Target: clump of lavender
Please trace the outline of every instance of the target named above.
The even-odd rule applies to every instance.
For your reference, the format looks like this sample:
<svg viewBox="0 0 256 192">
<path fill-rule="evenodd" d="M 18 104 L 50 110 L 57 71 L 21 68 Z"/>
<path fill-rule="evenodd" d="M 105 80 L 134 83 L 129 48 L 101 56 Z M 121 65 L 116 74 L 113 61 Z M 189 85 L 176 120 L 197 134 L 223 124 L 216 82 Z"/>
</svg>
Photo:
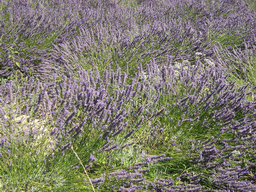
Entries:
<svg viewBox="0 0 256 192">
<path fill-rule="evenodd" d="M 139 129 L 144 120 L 143 113 L 140 109 L 142 107 L 146 109 L 149 107 L 142 106 L 133 106 L 137 103 L 132 98 L 142 98 L 152 85 L 148 87 L 145 85 L 139 88 L 133 84 L 130 86 L 125 86 L 125 80 L 118 82 L 119 76 L 108 75 L 114 70 L 109 69 L 106 73 L 105 81 L 102 81 L 99 76 L 84 71 L 80 73 L 79 84 L 72 78 L 67 79 L 63 75 L 63 83 L 58 83 L 55 81 L 49 85 L 39 83 L 36 85 L 42 89 L 36 89 L 34 93 L 34 99 L 27 103 L 26 114 L 30 114 L 32 118 L 39 117 L 44 118 L 48 110 L 50 113 L 47 119 L 51 119 L 54 127 L 50 134 L 55 140 L 53 146 L 54 153 L 45 160 L 53 161 L 59 156 L 65 156 L 66 150 L 67 152 L 72 145 L 78 148 L 76 150 L 82 160 L 88 159 L 88 163 L 82 162 L 87 169 L 93 164 L 85 165 L 96 159 L 92 154 L 94 152 L 98 155 L 97 159 L 103 160 L 108 158 L 110 153 L 114 154 L 133 144 L 126 141 Z M 23 93 L 19 90 L 15 91 L 11 83 L 5 83 L 1 86 L 3 93 L 11 96 L 6 98 L 5 102 L 13 102 L 13 98 L 20 98 L 26 89 L 31 89 L 31 84 L 24 83 L 23 89 Z M 108 82 L 111 78 L 113 85 L 117 84 L 119 88 L 109 93 L 104 90 L 108 89 Z M 12 142 L 12 135 L 10 131 L 10 140 L 3 140 L 2 146 L 11 147 L 7 144 Z M 56 91 L 51 93 L 47 91 L 48 86 L 53 86 Z M 5 125 L 2 129 L 10 123 L 7 119 L 3 118 Z M 97 87 L 97 82 L 102 82 L 99 87 Z M 132 125 L 137 121 L 135 127 Z M 4 138 L 8 137 L 6 132 Z M 136 110 L 136 117 L 133 115 Z M 147 99 L 151 99 L 149 94 Z M 130 116 L 130 120 L 125 119 Z M 15 132 L 15 127 L 11 127 Z M 167 158 L 160 161 L 169 160 Z M 50 95 L 54 96 L 51 100 Z M 133 82 L 137 81 L 136 77 Z M 33 133 L 30 135 L 33 137 Z"/>
<path fill-rule="evenodd" d="M 198 70 L 200 71 L 200 62 L 197 68 L 193 67 L 189 70 L 185 71 L 181 68 L 179 77 L 175 77 L 174 71 L 172 67 L 166 67 L 161 71 L 156 69 L 159 67 L 152 62 L 151 68 L 147 68 L 149 78 L 153 76 L 158 77 L 159 81 L 155 81 L 151 78 L 146 79 L 142 77 L 143 83 L 140 89 L 132 85 L 132 89 L 123 82 L 116 81 L 121 76 L 108 76 L 102 81 L 99 76 L 84 71 L 80 74 L 79 83 L 76 83 L 75 79 L 63 77 L 63 83 L 53 82 L 51 86 L 55 86 L 55 92 L 51 93 L 54 96 L 51 100 L 48 96 L 48 110 L 54 108 L 54 101 L 61 105 L 50 114 L 55 127 L 50 134 L 56 138 L 53 160 L 59 155 L 64 157 L 71 145 L 77 146 L 76 150 L 78 154 L 88 154 L 87 157 L 82 155 L 81 159 L 88 159 L 86 164 L 82 162 L 86 169 L 93 168 L 90 162 L 96 157 L 92 155 L 93 151 L 99 156 L 95 159 L 108 160 L 110 154 L 116 154 L 131 144 L 126 142 L 133 135 L 137 138 L 140 134 L 140 129 L 146 120 L 161 118 L 163 113 L 172 115 L 171 110 L 179 108 L 183 114 L 182 119 L 176 122 L 177 129 L 171 126 L 165 126 L 159 133 L 167 131 L 171 135 L 176 136 L 175 132 L 180 129 L 181 125 L 185 126 L 190 122 L 195 124 L 190 130 L 191 136 L 207 123 L 207 118 L 203 120 L 198 115 L 206 111 L 213 114 L 212 119 L 219 126 L 212 130 L 210 128 L 204 131 L 205 138 L 210 133 L 217 136 L 216 132 L 220 130 L 220 134 L 226 134 L 233 133 L 238 139 L 242 140 L 248 133 L 253 133 L 251 128 L 250 132 L 243 128 L 238 129 L 239 123 L 235 124 L 236 121 L 232 120 L 237 114 L 252 114 L 254 104 L 249 102 L 241 105 L 242 98 L 244 97 L 234 93 L 245 92 L 246 87 L 232 91 L 234 84 L 227 84 L 222 71 L 217 68 L 208 70 L 199 77 L 197 77 Z M 176 100 L 176 105 L 170 106 L 168 105 L 160 110 L 153 112 L 152 109 L 157 107 L 159 102 L 173 98 L 177 98 L 176 94 L 171 93 L 169 87 L 175 88 L 178 81 L 185 85 L 191 81 L 195 82 L 191 86 L 181 92 L 183 99 Z M 35 118 L 42 106 L 47 106 L 44 96 L 50 94 L 46 94 L 47 86 L 41 86 L 39 83 L 39 87 L 44 87 L 43 91 L 39 91 L 34 95 L 38 95 L 38 100 L 29 103 L 30 107 L 37 106 L 31 113 Z M 147 165 L 173 159 L 171 157 L 163 158 L 163 155 L 158 157 L 150 157 L 145 162 L 133 164 L 128 167 L 133 170 L 142 169 L 141 165 Z M 112 79 L 112 84 L 118 84 L 119 89 L 106 93 L 108 79 Z M 133 179 L 132 175 L 128 176 L 116 177 L 116 179 L 131 179 L 131 182 L 140 183 L 146 179 Z M 223 153 L 223 157 L 228 148 L 223 148 L 220 154 L 217 148 L 214 147 L 209 150 L 220 155 L 209 159 L 212 161 Z M 136 101 L 130 98 L 137 98 L 142 101 L 146 99 L 150 105 L 145 104 L 136 107 Z M 2 88 L 12 94 L 13 88 L 8 84 L 3 84 Z M 205 86 L 208 86 L 209 90 L 216 90 L 203 95 L 200 93 Z M 136 82 L 141 76 L 141 71 L 138 71 L 132 82 Z M 231 116 L 223 112 L 223 108 L 230 112 Z M 248 142 L 248 150 L 255 147 Z M 159 97 L 155 97 L 158 95 L 169 95 L 169 97 Z M 182 135 L 175 140 L 178 141 L 182 140 Z M 97 82 L 104 82 L 97 87 Z M 19 90 L 14 95 L 20 95 Z M 206 141 L 201 144 L 207 144 L 210 141 Z M 202 149 L 208 151 L 208 146 Z M 200 152 L 193 151 L 193 155 Z M 2 144 L 8 146 L 6 141 Z M 234 125 L 232 130 L 229 125 Z M 172 73 L 172 81 L 169 80 Z M 205 154 L 208 159 L 211 156 Z M 5 97 L 11 101 L 10 97 Z M 40 114 L 45 114 L 42 110 Z M 216 143 L 218 139 L 211 143 Z M 207 168 L 211 165 L 207 163 Z M 206 82 L 212 82 L 210 85 Z M 199 155 L 200 159 L 204 157 Z M 196 165 L 197 161 L 192 163 Z M 183 174 L 184 178 L 187 174 Z M 129 117 L 130 120 L 125 120 Z M 106 181 L 101 179 L 102 182 Z"/>
</svg>

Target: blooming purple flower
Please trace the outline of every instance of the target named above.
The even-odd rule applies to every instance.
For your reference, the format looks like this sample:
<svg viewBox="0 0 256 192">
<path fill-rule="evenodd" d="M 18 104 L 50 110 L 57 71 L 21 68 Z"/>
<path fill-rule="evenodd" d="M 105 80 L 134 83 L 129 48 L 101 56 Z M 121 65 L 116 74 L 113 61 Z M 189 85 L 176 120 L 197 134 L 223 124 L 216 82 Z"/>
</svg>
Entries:
<svg viewBox="0 0 256 192">
<path fill-rule="evenodd" d="M 91 155 L 88 161 L 89 164 L 91 161 L 96 161 L 97 159 L 92 155 Z"/>
</svg>

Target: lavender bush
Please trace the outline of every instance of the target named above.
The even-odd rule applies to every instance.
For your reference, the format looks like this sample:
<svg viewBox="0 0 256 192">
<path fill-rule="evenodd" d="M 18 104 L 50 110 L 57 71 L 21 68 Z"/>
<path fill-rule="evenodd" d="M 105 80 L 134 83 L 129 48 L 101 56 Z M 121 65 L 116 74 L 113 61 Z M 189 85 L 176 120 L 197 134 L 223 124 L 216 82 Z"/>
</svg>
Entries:
<svg viewBox="0 0 256 192">
<path fill-rule="evenodd" d="M 11 0 L 13 1 L 0 1 L 1 34 L 0 49 L 0 129 L 0 190 L 5 191 L 203 191 L 256 191 L 255 176 L 255 164 L 256 108 L 255 95 L 256 91 L 255 70 L 255 6 L 253 1 L 237 1 L 227 0 L 209 1 L 205 0 L 169 1 L 160 0 L 140 1 L 95 0 L 83 1 L 78 0 L 32 1 Z"/>
</svg>

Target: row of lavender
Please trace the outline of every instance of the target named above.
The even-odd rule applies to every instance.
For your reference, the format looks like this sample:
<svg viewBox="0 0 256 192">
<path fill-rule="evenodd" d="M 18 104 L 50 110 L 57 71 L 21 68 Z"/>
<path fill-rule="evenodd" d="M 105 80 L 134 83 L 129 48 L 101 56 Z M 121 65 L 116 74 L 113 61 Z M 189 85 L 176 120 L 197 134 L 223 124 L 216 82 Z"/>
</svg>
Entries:
<svg viewBox="0 0 256 192">
<path fill-rule="evenodd" d="M 133 20 L 123 17 L 129 17 L 129 13 L 117 7 L 114 2 L 110 8 L 110 3 L 102 2 L 97 9 L 92 8 L 91 13 L 98 15 L 100 8 L 109 13 L 91 19 L 100 23 L 92 23 L 90 30 L 85 24 L 85 17 L 80 9 L 81 2 L 73 5 L 72 14 L 80 13 L 81 20 L 75 19 L 67 25 L 67 29 L 62 25 L 54 24 L 64 32 L 53 41 L 55 50 L 50 53 L 38 48 L 30 50 L 39 55 L 31 60 L 15 55 L 11 58 L 5 57 L 0 63 L 5 63 L 1 75 L 8 76 L 14 71 L 6 73 L 5 68 L 12 66 L 18 61 L 20 65 L 20 72 L 24 72 L 27 67 L 35 69 L 35 75 L 40 78 L 50 77 L 48 82 L 42 84 L 32 79 L 27 82 L 2 83 L 1 88 L 2 103 L 7 103 L 15 98 L 27 101 L 19 113 L 33 114 L 34 118 L 38 117 L 45 118 L 46 113 L 50 112 L 50 122 L 54 127 L 51 134 L 55 139 L 54 145 L 55 155 L 45 160 L 52 161 L 70 150 L 71 145 L 77 146 L 79 153 L 84 154 L 83 163 L 87 162 L 87 169 L 98 163 L 94 157 L 107 159 L 134 144 L 150 145 L 150 139 L 141 141 L 137 140 L 143 129 L 153 120 L 160 119 L 165 122 L 165 126 L 161 125 L 156 126 L 151 139 L 163 141 L 166 135 L 169 139 L 165 142 L 173 145 L 182 140 L 182 135 L 175 141 L 171 140 L 172 134 L 181 129 L 191 133 L 191 140 L 187 144 L 191 147 L 186 155 L 192 164 L 202 168 L 202 172 L 181 174 L 174 179 L 171 173 L 169 179 L 160 179 L 156 181 L 148 181 L 147 174 L 153 164 L 165 161 L 171 162 L 176 157 L 153 156 L 147 158 L 143 161 L 128 165 L 127 170 L 120 170 L 103 175 L 99 178 L 91 181 L 100 188 L 107 187 L 112 177 L 121 181 L 120 185 L 112 184 L 111 189 L 122 191 L 142 189 L 161 191 L 183 190 L 202 191 L 206 188 L 229 190 L 237 191 L 242 190 L 255 190 L 255 170 L 254 166 L 255 156 L 255 102 L 245 100 L 246 95 L 254 95 L 255 87 L 249 85 L 234 89 L 235 83 L 226 81 L 227 75 L 213 53 L 217 48 L 204 43 L 210 30 L 199 23 L 197 28 L 187 21 L 162 18 L 160 14 L 180 10 L 175 16 L 185 14 L 178 7 L 189 8 L 187 4 L 176 1 L 165 11 L 161 10 L 164 6 L 153 0 L 142 5 L 141 20 L 152 19 L 154 28 L 141 24 L 137 26 Z M 252 23 L 244 7 L 238 4 L 231 7 L 239 9 L 242 16 L 234 19 L 230 19 L 230 23 L 223 26 L 219 21 L 224 21 L 214 17 L 212 13 L 208 15 L 203 7 L 191 1 L 193 7 L 198 14 L 197 19 L 202 22 L 211 15 L 213 21 L 209 21 L 212 28 L 219 29 L 221 34 L 233 22 L 237 23 L 246 21 L 248 25 Z M 17 39 L 21 32 L 28 38 L 40 32 L 43 36 L 49 34 L 54 23 L 46 21 L 43 13 L 40 19 L 44 20 L 41 24 L 29 22 L 34 20 L 35 15 L 29 19 L 25 16 L 23 21 L 27 27 L 18 29 L 15 35 Z M 193 58 L 194 51 L 199 51 L 215 59 L 215 68 L 202 71 L 203 60 Z M 184 59 L 192 61 L 194 65 L 185 70 L 181 69 L 177 77 L 172 62 Z M 253 29 L 249 27 L 241 34 L 246 32 L 244 45 L 248 45 L 247 49 L 254 51 Z M 5 133 L 1 137 L 1 149 L 9 149 L 10 140 Z M 80 34 L 69 42 L 67 37 L 75 34 L 75 25 L 80 22 L 78 26 Z M 10 166 L 11 151 L 7 152 L 3 150 L 6 165 Z M 95 63 L 84 67 L 78 65 L 71 67 L 79 61 Z M 195 140 L 198 132 L 205 136 L 205 141 Z M 17 15 L 27 12 L 21 3 Z M 25 43 L 20 48 L 18 42 L 14 47 L 22 54 Z M 129 38 L 132 33 L 137 30 L 138 34 L 131 42 Z M 41 6 L 37 3 L 34 14 L 40 13 Z M 116 20 L 124 25 L 116 24 L 116 31 L 108 29 L 114 26 Z M 5 127 L 12 124 L 6 119 L 2 118 Z M 32 66 L 35 59 L 43 61 L 37 65 Z M 170 60 L 166 60 L 166 56 L 177 53 Z M 104 58 L 109 56 L 109 63 L 104 65 Z M 122 36 L 121 28 L 129 34 Z M 8 111 L 1 110 L 3 118 Z M 49 25 L 48 32 L 44 31 L 45 25 Z M 117 66 L 115 72 L 109 64 Z M 64 66 L 61 73 L 58 67 Z M 3 51 L 7 50 L 3 42 Z M 239 150 L 245 151 L 236 155 Z M 84 68 L 93 69 L 88 72 Z M 17 84 L 20 89 L 14 89 Z M 253 90 L 248 93 L 247 88 Z M 62 13 L 60 9 L 56 14 Z M 238 27 L 233 30 L 238 32 Z M 78 72 L 72 72 L 75 68 Z M 177 49 L 181 42 L 182 46 Z M 248 176 L 249 172 L 254 175 Z M 68 18 L 63 16 L 57 18 Z M 241 43 L 240 48 L 244 50 Z M 209 90 L 206 94 L 204 90 Z M 185 50 L 181 49 L 187 46 Z M 177 116 L 180 111 L 181 115 Z"/>
<path fill-rule="evenodd" d="M 226 59 L 230 70 L 237 76 L 241 75 L 238 70 L 248 72 L 243 66 L 237 64 L 248 63 L 249 59 L 244 57 L 243 52 L 239 55 L 243 61 L 237 59 L 237 52 L 232 51 L 235 45 L 243 51 L 247 50 L 254 51 L 255 43 L 255 17 L 254 12 L 250 12 L 249 8 L 240 1 L 233 2 L 229 0 L 223 1 L 208 2 L 204 0 L 200 1 L 195 0 L 186 2 L 182 1 L 159 2 L 155 0 L 145 2 L 135 9 L 123 7 L 117 3 L 106 1 L 88 2 L 78 1 L 74 4 L 71 0 L 67 2 L 57 1 L 53 3 L 36 3 L 32 6 L 28 2 L 14 1 L 8 1 L 0 13 L 2 18 L 7 15 L 6 20 L 1 20 L 1 38 L 0 57 L 1 67 L 0 74 L 2 78 L 6 78 L 13 74 L 27 76 L 31 73 L 41 80 L 53 81 L 53 74 L 64 73 L 67 77 L 70 71 L 81 71 L 81 69 L 92 69 L 92 65 L 99 66 L 101 73 L 109 64 L 113 65 L 118 64 L 124 72 L 128 63 L 130 73 L 134 75 L 133 70 L 141 63 L 145 66 L 148 61 L 154 58 L 159 62 L 168 62 L 169 57 L 173 56 L 175 61 L 189 60 L 194 64 L 196 59 L 195 52 L 202 52 L 206 58 L 217 59 L 212 46 L 219 42 L 233 54 Z M 237 70 L 232 71 L 233 65 Z"/>
<path fill-rule="evenodd" d="M 33 91 L 33 87 L 40 87 L 40 83 L 24 83 L 23 89 L 17 91 L 9 84 L 1 86 L 3 93 L 9 93 L 4 102 L 11 101 L 10 97 L 22 99 L 27 96 L 32 98 L 32 95 L 36 96 L 37 100 L 28 102 L 26 111 L 28 115 L 32 106 L 36 106 L 34 114 L 43 106 L 48 106 L 52 116 L 56 119 L 52 122 L 55 126 L 51 133 L 56 137 L 56 151 L 66 152 L 71 143 L 75 143 L 79 134 L 88 139 L 87 133 L 96 140 L 90 139 L 90 145 L 98 146 L 97 155 L 103 151 L 121 150 L 126 146 L 135 143 L 128 143 L 127 139 L 141 128 L 143 124 L 151 119 L 164 114 L 171 117 L 173 109 L 183 111 L 183 117 L 174 123 L 177 127 L 193 123 L 192 129 L 196 129 L 201 124 L 205 124 L 214 121 L 217 127 L 218 135 L 232 133 L 233 139 L 228 140 L 223 137 L 212 138 L 201 143 L 195 140 L 191 142 L 191 152 L 193 163 L 209 169 L 208 173 L 198 173 L 197 177 L 187 173 L 180 176 L 189 178 L 194 190 L 201 188 L 200 182 L 207 178 L 215 185 L 232 190 L 255 190 L 252 180 L 238 181 L 243 175 L 247 174 L 255 159 L 255 134 L 256 120 L 250 116 L 255 116 L 255 103 L 243 100 L 247 93 L 246 88 L 234 89 L 234 83 L 228 83 L 219 68 L 208 70 L 201 76 L 197 78 L 198 68 L 189 73 L 185 71 L 181 71 L 182 76 L 176 77 L 172 67 L 166 67 L 161 70 L 153 70 L 159 68 L 153 62 L 148 71 L 149 79 L 140 78 L 142 70 L 138 72 L 130 85 L 125 85 L 126 74 L 116 73 L 111 70 L 106 71 L 104 80 L 97 76 L 84 71 L 78 83 L 73 79 L 59 83 L 55 82 L 47 86 L 43 84 L 41 90 L 37 88 Z M 158 188 L 159 182 L 154 183 L 141 179 L 137 180 L 132 178 L 138 176 L 143 179 L 143 174 L 130 174 L 125 171 L 118 174 L 108 174 L 114 176 L 126 178 L 126 182 L 134 183 L 138 182 Z M 172 160 L 170 157 L 165 158 L 152 157 L 141 163 L 137 163 L 129 169 L 143 173 L 142 167 L 156 161 Z M 165 105 L 159 113 L 155 112 L 157 104 L 164 94 L 167 100 L 172 97 L 177 99 L 174 103 Z M 188 87 L 187 91 L 178 99 L 174 93 L 178 80 Z M 173 186 L 174 181 L 169 180 L 165 185 L 161 182 L 161 188 L 167 191 L 167 185 L 172 187 L 168 189 L 183 189 L 178 186 Z M 208 111 L 210 119 L 202 119 L 199 115 L 204 111 Z M 207 86 L 211 90 L 204 97 L 199 93 Z M 8 148 L 8 139 L 3 134 L 2 145 Z M 110 85 L 118 87 L 111 94 L 106 91 Z M 247 156 L 247 166 L 241 169 L 243 156 Z M 138 106 L 134 98 L 148 101 Z M 241 149 L 245 151 L 236 157 L 233 151 Z M 130 122 L 125 119 L 132 116 L 136 116 L 136 121 Z M 46 89 L 52 85 L 55 91 L 51 93 Z M 236 120 L 238 114 L 245 117 Z M 166 131 L 174 127 L 165 126 Z M 47 112 L 41 111 L 41 118 Z M 85 126 L 86 120 L 92 122 Z M 159 82 L 153 81 L 158 76 Z M 54 103 L 61 103 L 57 108 Z M 123 141 L 120 146 L 116 141 Z M 218 163 L 217 158 L 223 160 Z M 206 125 L 204 129 L 211 128 Z M 141 79 L 141 83 L 137 83 Z"/>
</svg>

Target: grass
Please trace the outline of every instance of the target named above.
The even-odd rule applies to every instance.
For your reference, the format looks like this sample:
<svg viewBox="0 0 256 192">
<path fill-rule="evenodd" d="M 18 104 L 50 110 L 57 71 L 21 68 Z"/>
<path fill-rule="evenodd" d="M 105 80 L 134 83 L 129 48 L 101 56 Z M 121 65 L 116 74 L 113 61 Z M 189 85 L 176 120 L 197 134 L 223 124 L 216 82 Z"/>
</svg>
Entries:
<svg viewBox="0 0 256 192">
<path fill-rule="evenodd" d="M 76 140 L 72 141 L 71 148 L 66 151 L 64 157 L 60 151 L 51 152 L 47 151 L 49 147 L 52 138 L 48 134 L 42 135 L 37 139 L 31 138 L 23 142 L 13 139 L 11 143 L 11 150 L 10 154 L 7 149 L 1 146 L 0 167 L 0 189 L 4 191 L 65 191 L 69 190 L 76 191 L 99 191 L 91 181 L 105 174 L 107 175 L 114 170 L 127 170 L 127 165 L 132 165 L 143 160 L 142 150 L 148 155 L 159 155 L 164 153 L 168 157 L 173 157 L 172 161 L 159 163 L 149 166 L 150 171 L 144 175 L 148 181 L 154 181 L 155 178 L 168 178 L 174 179 L 186 172 L 194 173 L 194 175 L 201 173 L 205 173 L 206 186 L 212 189 L 218 189 L 207 178 L 207 171 L 203 168 L 190 162 L 189 148 L 193 139 L 204 141 L 214 136 L 214 138 L 232 138 L 233 135 L 227 133 L 220 136 L 216 135 L 221 127 L 216 125 L 211 118 L 212 111 L 200 112 L 200 121 L 192 125 L 188 122 L 184 122 L 180 127 L 176 126 L 183 115 L 183 111 L 175 107 L 166 111 L 164 115 L 160 115 L 150 120 L 144 121 L 139 131 L 134 132 L 132 139 L 125 141 L 129 142 L 135 141 L 135 145 L 124 148 L 122 151 L 105 151 L 101 153 L 95 152 L 105 143 L 97 140 L 100 134 L 96 129 L 92 130 L 93 122 L 87 120 L 84 128 L 87 132 Z M 40 49 L 55 48 L 50 43 L 60 35 L 62 31 L 61 29 L 55 33 L 41 34 L 39 33 L 35 36 L 27 38 L 20 36 L 18 40 L 14 40 L 15 30 L 10 33 L 13 37 L 7 41 L 6 37 L 1 36 L 1 42 L 5 42 L 9 46 L 10 56 L 19 68 L 21 63 L 16 62 L 15 58 L 33 55 L 28 48 L 35 46 Z M 91 45 L 91 51 L 81 53 L 78 60 L 71 57 L 67 58 L 74 63 L 74 74 L 76 74 L 76 67 L 78 66 L 84 69 L 93 70 L 86 59 L 91 54 L 102 78 L 108 63 L 105 63 L 103 57 L 113 61 L 114 65 L 118 63 L 122 72 L 127 72 L 127 60 L 118 58 L 117 47 L 115 44 L 110 45 L 102 43 L 103 51 L 98 51 Z M 248 83 L 252 85 L 256 86 L 256 58 L 252 57 L 249 64 L 242 66 L 248 69 L 244 73 L 242 78 L 241 72 L 236 74 L 226 70 L 230 76 L 227 81 L 236 81 L 236 88 L 244 86 Z M 151 105 L 151 111 L 147 114 L 152 114 L 155 110 L 160 111 L 162 106 L 172 105 L 175 101 L 177 95 L 181 96 L 185 94 L 187 89 L 178 81 L 175 88 L 177 92 L 169 95 L 161 95 L 160 102 Z M 231 45 L 233 47 L 240 44 L 242 40 L 238 38 L 234 40 L 232 35 L 227 35 L 219 34 L 212 29 L 204 43 L 210 42 L 212 44 L 218 42 L 225 48 Z M 142 42 L 138 42 L 134 47 L 123 52 L 129 58 L 129 72 L 130 76 L 127 82 L 128 85 L 134 75 L 134 71 L 139 65 L 137 58 L 144 54 L 141 50 Z M 19 130 L 16 134 L 17 138 L 22 134 L 22 130 L 17 126 L 15 119 L 11 120 L 14 110 L 20 110 L 23 114 L 25 105 L 19 100 L 12 105 L 8 104 L 4 106 L 6 111 L 10 111 L 8 118 L 15 129 Z M 120 185 L 122 181 L 108 179 L 101 185 L 102 191 L 111 191 L 114 185 Z M 185 41 L 181 44 L 174 40 L 173 45 L 176 51 L 189 49 L 189 42 Z M 2 79 L 2 83 L 5 81 L 16 80 L 16 88 L 21 87 L 28 79 L 20 79 L 13 76 L 8 79 Z M 24 42 L 28 47 L 22 50 L 25 55 L 21 56 L 11 44 L 18 44 Z M 97 159 L 87 171 L 84 167 L 93 152 Z M 140 120 L 135 116 L 130 116 L 125 119 L 131 122 L 128 129 L 132 130 L 134 124 Z M 122 1 L 122 5 L 134 8 L 138 5 L 137 1 Z M 192 114 L 198 109 L 202 109 L 204 102 L 199 106 L 190 105 L 190 110 L 187 116 Z M 154 55 L 149 55 L 143 58 L 142 65 L 154 58 Z M 148 103 L 141 97 L 137 96 L 134 100 L 140 100 L 137 104 L 136 109 L 139 109 L 139 103 Z M 198 13 L 193 10 L 188 10 L 192 18 L 196 18 Z M 155 45 L 148 42 L 144 41 L 145 50 Z M 255 9 L 255 5 L 254 1 L 247 1 L 251 9 Z M 40 120 L 42 127 L 47 126 L 48 116 L 44 121 Z M 8 22 L 5 24 L 11 28 L 15 29 L 15 24 Z M 247 95 L 246 99 L 250 101 L 255 101 L 255 97 Z M 161 132 L 152 130 L 153 127 L 164 128 Z M 209 126 L 207 130 L 203 124 L 204 119 L 208 120 L 204 123 L 215 126 Z M 125 106 L 127 109 L 131 107 L 131 103 L 127 102 Z M 69 140 L 65 139 L 58 144 L 63 145 Z M 14 132 L 9 126 L 6 133 Z M 171 139 L 176 140 L 176 146 L 172 145 Z M 131 42 L 135 39 L 135 34 L 131 34 Z M 114 142 L 125 143 L 120 138 Z M 83 117 L 78 117 L 77 122 L 83 121 Z M 66 27 L 71 21 L 65 21 Z M 36 42 L 42 39 L 42 45 Z M 4 54 L 0 54 L 1 59 L 4 59 Z M 236 118 L 243 118 L 238 113 Z M 75 29 L 76 33 L 80 33 L 79 29 Z M 149 115 L 145 114 L 145 118 L 149 119 Z M 153 50 L 161 48 L 159 47 L 153 47 Z M 5 5 L 1 3 L 1 10 Z M 177 180 L 177 184 L 182 181 L 184 180 Z M 10 15 L 3 16 L 8 19 Z M 223 59 L 228 55 L 222 55 Z M 153 88 L 150 94 L 154 94 Z M 249 174 L 255 175 L 255 171 Z M 249 88 L 248 91 L 255 91 Z M 184 16 L 184 20 L 189 19 Z M 231 43 L 225 45 L 227 41 Z M 66 73 L 63 69 L 61 72 Z M 173 119 L 172 123 L 169 119 Z M 97 40 L 96 34 L 94 37 Z M 195 61 L 188 61 L 192 63 Z"/>
</svg>

